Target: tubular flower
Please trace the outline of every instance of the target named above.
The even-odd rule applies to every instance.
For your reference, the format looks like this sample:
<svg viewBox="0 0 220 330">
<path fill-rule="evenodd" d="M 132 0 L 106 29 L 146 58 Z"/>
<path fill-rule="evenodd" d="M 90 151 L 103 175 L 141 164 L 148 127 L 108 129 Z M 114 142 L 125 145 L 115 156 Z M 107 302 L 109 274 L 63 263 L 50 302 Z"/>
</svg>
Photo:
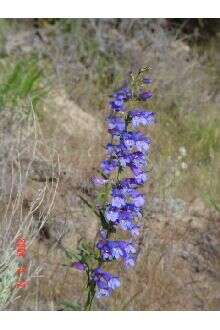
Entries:
<svg viewBox="0 0 220 330">
<path fill-rule="evenodd" d="M 131 119 L 132 127 L 137 127 L 140 125 L 148 126 L 149 125 L 153 124 L 155 120 L 155 114 L 154 112 L 142 111 L 140 110 L 142 109 L 136 109 L 134 110 L 129 112 L 129 115 Z"/>
<path fill-rule="evenodd" d="M 151 84 L 152 83 L 152 79 L 148 78 L 144 77 L 146 78 L 143 78 L 143 83 L 146 84 Z"/>
<path fill-rule="evenodd" d="M 128 87 L 124 87 L 120 89 L 112 95 L 112 99 L 110 102 L 111 109 L 116 112 L 120 112 L 125 110 L 125 102 L 131 99 L 132 95 L 131 91 Z"/>
<path fill-rule="evenodd" d="M 84 264 L 80 262 L 73 262 L 72 265 L 72 267 L 80 271 L 85 271 L 86 267 L 85 264 Z"/>
<path fill-rule="evenodd" d="M 110 116 L 107 118 L 108 128 L 108 132 L 115 135 L 120 135 L 125 129 L 125 124 L 124 120 L 115 116 Z"/>
<path fill-rule="evenodd" d="M 120 285 L 120 281 L 118 277 L 116 276 L 114 276 L 109 273 L 104 271 L 99 267 L 92 271 L 91 277 L 92 281 L 96 284 L 97 288 L 96 295 L 97 298 L 106 297 L 111 295 L 114 289 L 118 288 Z"/>
<path fill-rule="evenodd" d="M 112 261 L 113 260 L 123 259 L 124 262 L 127 268 L 128 267 L 133 266 L 135 262 L 135 255 L 136 250 L 132 243 L 131 242 L 123 241 L 102 240 L 97 243 L 97 247 L 100 251 L 101 258 L 104 260 Z"/>
<path fill-rule="evenodd" d="M 145 101 L 151 98 L 153 95 L 151 91 L 143 91 L 145 92 L 141 92 L 139 95 L 139 99 L 142 101 Z"/>
<path fill-rule="evenodd" d="M 93 184 L 97 187 L 102 186 L 108 183 L 108 180 L 104 179 L 101 177 L 92 177 L 91 181 L 92 181 Z"/>
</svg>

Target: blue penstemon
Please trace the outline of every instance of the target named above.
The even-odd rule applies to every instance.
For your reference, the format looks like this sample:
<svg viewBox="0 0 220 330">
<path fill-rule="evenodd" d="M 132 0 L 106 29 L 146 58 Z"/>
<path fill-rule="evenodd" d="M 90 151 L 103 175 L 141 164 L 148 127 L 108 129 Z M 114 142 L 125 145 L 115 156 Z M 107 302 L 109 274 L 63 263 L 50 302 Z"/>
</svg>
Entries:
<svg viewBox="0 0 220 330">
<path fill-rule="evenodd" d="M 121 283 L 119 277 L 104 270 L 105 264 L 121 260 L 127 268 L 134 266 L 136 259 L 136 247 L 135 238 L 139 233 L 141 226 L 139 219 L 143 216 L 143 207 L 145 203 L 145 196 L 139 189 L 147 180 L 147 171 L 148 157 L 151 140 L 141 132 L 136 129 L 142 126 L 149 126 L 155 122 L 155 114 L 144 107 L 144 103 L 153 96 L 151 91 L 144 89 L 145 85 L 151 83 L 151 79 L 143 76 L 148 68 L 143 68 L 135 74 L 131 74 L 129 83 L 117 91 L 113 94 L 109 103 L 110 113 L 106 119 L 108 132 L 111 137 L 110 142 L 105 146 L 107 158 L 101 162 L 101 177 L 95 177 L 91 180 L 98 190 L 98 197 L 97 210 L 96 214 L 100 217 L 101 223 L 99 238 L 95 245 L 94 251 L 89 254 L 94 258 L 92 262 L 88 261 L 85 251 L 78 258 L 75 268 L 86 271 L 87 275 L 87 284 L 88 294 L 85 309 L 90 310 L 94 296 L 98 298 L 107 297 L 111 295 L 113 291 L 119 287 Z M 123 230 L 127 232 L 128 240 L 123 240 L 111 239 L 114 233 L 114 239 L 118 230 Z"/>
</svg>

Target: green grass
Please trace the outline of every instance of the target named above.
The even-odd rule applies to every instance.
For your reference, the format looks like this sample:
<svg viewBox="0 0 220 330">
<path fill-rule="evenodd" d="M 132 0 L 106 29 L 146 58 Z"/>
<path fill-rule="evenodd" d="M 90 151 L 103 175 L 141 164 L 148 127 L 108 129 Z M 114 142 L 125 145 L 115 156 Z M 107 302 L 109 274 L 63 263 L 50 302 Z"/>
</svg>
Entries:
<svg viewBox="0 0 220 330">
<path fill-rule="evenodd" d="M 204 193 L 204 198 L 207 202 L 209 206 L 216 210 L 216 211 L 220 213 L 220 202 L 215 200 L 216 199 L 211 198 L 213 197 L 207 193 L 205 195 Z"/>
<path fill-rule="evenodd" d="M 192 112 L 188 113 L 183 111 L 179 111 L 177 107 L 163 112 L 158 112 L 158 123 L 153 140 L 157 147 L 156 153 L 158 153 L 158 146 L 160 155 L 160 164 L 158 168 L 158 177 L 160 181 L 160 187 L 162 184 L 164 190 L 164 194 L 168 194 L 168 188 L 164 182 L 172 182 L 172 192 L 183 198 L 192 198 L 196 195 L 201 197 L 205 201 L 208 207 L 207 199 L 203 196 L 210 193 L 216 201 L 219 201 L 220 191 L 220 184 L 218 178 L 220 174 L 220 169 L 219 165 L 220 157 L 220 118 L 218 112 L 217 106 L 210 104 L 208 108 L 201 109 L 201 114 Z M 178 160 L 179 154 L 179 148 L 183 146 L 186 148 L 187 154 L 182 160 Z M 181 162 L 187 163 L 187 170 L 181 170 Z M 178 177 L 172 174 L 172 168 L 176 168 L 179 173 Z M 158 155 L 153 155 L 152 163 L 155 163 L 154 159 Z"/>
<path fill-rule="evenodd" d="M 10 64 L 9 59 L 2 61 L 0 66 L 2 71 L 0 85 L 0 110 L 22 108 L 24 112 L 28 112 L 30 108 L 30 103 L 36 109 L 38 104 L 44 96 L 46 92 L 45 88 L 43 85 L 43 73 L 39 67 L 37 59 L 33 56 L 27 58 L 19 59 L 14 63 Z"/>
</svg>

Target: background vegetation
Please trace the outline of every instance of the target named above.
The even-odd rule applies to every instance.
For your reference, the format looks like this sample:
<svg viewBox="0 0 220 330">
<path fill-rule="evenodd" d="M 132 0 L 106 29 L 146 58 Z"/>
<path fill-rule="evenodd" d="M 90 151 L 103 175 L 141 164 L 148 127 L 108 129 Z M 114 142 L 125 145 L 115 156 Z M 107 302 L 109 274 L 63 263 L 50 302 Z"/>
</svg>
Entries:
<svg viewBox="0 0 220 330">
<path fill-rule="evenodd" d="M 155 97 L 149 103 L 149 108 L 157 112 L 157 124 L 149 133 L 153 140 L 150 168 L 150 180 L 145 190 L 148 200 L 143 233 L 138 242 L 139 246 L 138 265 L 124 280 L 122 287 L 110 300 L 96 303 L 95 308 L 99 310 L 113 309 L 120 310 L 181 310 L 220 309 L 219 260 L 220 232 L 219 228 L 220 192 L 220 154 L 219 75 L 220 71 L 219 50 L 220 23 L 218 19 L 44 19 L 12 20 L 0 19 L 0 133 L 1 137 L 0 156 L 1 169 L 0 182 L 0 305 L 1 309 L 34 310 L 80 309 L 83 298 L 81 294 L 83 283 L 79 274 L 68 265 L 65 255 L 65 248 L 74 250 L 82 240 L 93 241 L 96 234 L 97 221 L 91 211 L 82 201 L 82 197 L 93 200 L 94 194 L 89 180 L 97 168 L 104 153 L 103 146 L 105 140 L 104 123 L 109 95 L 128 76 L 129 72 L 145 65 L 151 66 L 152 88 Z M 13 244 L 20 234 L 24 235 L 28 242 L 29 285 L 27 289 L 15 290 L 16 257 Z"/>
</svg>

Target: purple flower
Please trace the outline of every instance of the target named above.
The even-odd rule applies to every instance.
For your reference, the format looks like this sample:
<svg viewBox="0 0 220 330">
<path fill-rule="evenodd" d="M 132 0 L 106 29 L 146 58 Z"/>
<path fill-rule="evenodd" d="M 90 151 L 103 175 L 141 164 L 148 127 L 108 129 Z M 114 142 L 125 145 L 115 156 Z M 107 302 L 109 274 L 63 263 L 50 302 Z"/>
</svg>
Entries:
<svg viewBox="0 0 220 330">
<path fill-rule="evenodd" d="M 112 110 L 117 111 L 115 112 L 124 111 L 124 103 L 123 99 L 117 99 L 110 102 L 110 103 Z"/>
<path fill-rule="evenodd" d="M 98 187 L 101 186 L 102 186 L 108 183 L 110 181 L 100 177 L 92 177 L 91 180 L 94 185 Z"/>
<path fill-rule="evenodd" d="M 131 149 L 135 147 L 136 140 L 135 136 L 135 132 L 125 132 L 121 135 L 121 139 L 124 144 L 127 148 L 131 150 Z"/>
<path fill-rule="evenodd" d="M 150 139 L 146 137 L 141 133 L 137 133 L 136 136 L 136 141 L 135 145 L 137 150 L 139 151 L 146 152 L 149 150 L 150 144 L 151 143 Z"/>
<path fill-rule="evenodd" d="M 132 213 L 132 215 L 138 218 L 141 218 L 142 216 L 141 209 L 133 204 L 134 203 L 127 203 L 125 207 L 123 208 Z"/>
<path fill-rule="evenodd" d="M 154 112 L 144 111 L 140 111 L 143 109 L 134 109 L 134 110 L 129 112 L 129 117 L 130 115 L 132 125 L 134 128 L 139 126 L 140 125 L 148 126 L 154 123 L 155 121 L 155 114 Z"/>
<path fill-rule="evenodd" d="M 146 173 L 140 172 L 142 173 L 140 173 L 136 176 L 135 177 L 135 181 L 138 185 L 142 185 L 143 184 L 147 181 L 147 177 Z"/>
<path fill-rule="evenodd" d="M 114 188 L 112 190 L 112 194 L 111 205 L 114 207 L 120 208 L 126 205 L 126 197 L 127 197 L 125 193 L 124 194 L 124 189 Z"/>
<path fill-rule="evenodd" d="M 112 98 L 119 99 L 126 101 L 130 100 L 132 97 L 132 92 L 130 88 L 126 87 L 123 87 L 117 91 L 112 95 L 114 97 Z"/>
<path fill-rule="evenodd" d="M 135 193 L 137 194 L 132 196 L 132 200 L 135 206 L 137 207 L 141 207 L 145 204 L 145 200 L 142 194 L 141 194 L 137 192 Z"/>
<path fill-rule="evenodd" d="M 111 204 L 114 208 L 115 207 L 119 208 L 125 205 L 126 203 L 123 197 L 124 196 L 116 196 L 112 198 Z"/>
<path fill-rule="evenodd" d="M 101 229 L 99 233 L 102 240 L 103 238 L 103 240 L 107 239 L 107 230 Z"/>
<path fill-rule="evenodd" d="M 121 221 L 120 219 L 119 225 L 121 229 L 129 232 L 133 236 L 138 236 L 139 234 L 139 230 L 140 226 L 135 224 L 130 220 L 126 219 L 122 219 Z"/>
<path fill-rule="evenodd" d="M 118 168 L 118 162 L 115 160 L 105 160 L 101 162 L 101 168 L 104 174 L 108 175 L 110 174 Z"/>
<path fill-rule="evenodd" d="M 119 212 L 116 207 L 110 206 L 106 208 L 105 213 L 106 220 L 109 222 L 116 223 L 118 220 L 119 216 Z"/>
<path fill-rule="evenodd" d="M 139 151 L 135 151 L 137 152 L 133 152 L 130 156 L 130 164 L 128 164 L 132 167 L 133 166 L 140 169 L 144 167 L 142 166 L 145 166 L 147 162 L 146 157 L 146 156 L 143 152 Z"/>
<path fill-rule="evenodd" d="M 132 229 L 131 227 L 131 232 L 132 236 L 138 236 L 139 234 L 139 228 L 141 228 L 137 225 L 133 225 Z"/>
<path fill-rule="evenodd" d="M 146 157 L 146 156 L 143 152 L 139 151 L 131 152 L 128 150 L 124 144 L 115 145 L 111 144 L 107 144 L 106 148 L 107 150 L 108 155 L 113 158 L 117 163 L 118 161 L 118 166 L 124 167 L 128 166 L 136 176 L 143 172 L 143 167 L 145 167 L 147 162 Z M 138 143 L 141 144 L 140 143 L 139 139 L 136 143 L 138 148 L 140 149 L 140 147 Z M 147 142 L 148 145 L 149 141 L 143 141 L 143 143 Z M 127 141 L 124 142 L 127 143 Z"/>
<path fill-rule="evenodd" d="M 131 201 L 134 205 L 134 206 L 138 207 L 138 208 L 143 206 L 145 202 L 143 195 L 138 191 L 132 188 L 124 188 L 120 189 L 116 188 L 113 188 L 112 193 L 113 198 L 112 199 L 111 204 L 113 207 L 117 207 L 119 208 L 126 205 L 126 201 L 131 200 Z"/>
<path fill-rule="evenodd" d="M 111 142 L 106 145 L 106 160 L 101 161 L 101 167 L 102 173 L 106 175 L 107 179 L 95 177 L 93 181 L 96 186 L 101 186 L 107 183 L 111 190 L 106 192 L 105 199 L 101 211 L 101 224 L 100 237 L 96 246 L 99 251 L 99 261 L 105 262 L 109 262 L 113 260 L 122 260 L 127 268 L 135 264 L 135 256 L 136 250 L 132 241 L 113 240 L 109 239 L 111 233 L 118 228 L 127 231 L 130 237 L 137 236 L 141 227 L 142 209 L 145 203 L 144 195 L 137 189 L 146 182 L 148 178 L 146 172 L 148 161 L 148 153 L 151 143 L 150 139 L 140 132 L 133 130 L 141 125 L 148 126 L 155 122 L 155 113 L 142 108 L 129 109 L 130 101 L 134 96 L 134 101 L 146 101 L 152 97 L 151 91 L 147 91 L 141 90 L 143 84 L 149 84 L 153 81 L 146 77 L 142 77 L 141 85 L 138 92 L 132 90 L 126 85 L 115 92 L 111 97 L 110 103 L 111 113 L 107 118 L 107 123 L 108 131 L 111 135 Z M 110 296 L 115 288 L 120 286 L 120 279 L 98 267 L 92 271 L 90 279 L 95 283 L 96 289 L 96 295 L 98 298 Z M 111 179 L 108 177 L 112 174 Z M 126 113 L 126 109 L 130 110 Z"/>
<path fill-rule="evenodd" d="M 142 217 L 141 209 L 138 205 L 142 205 L 144 201 L 143 199 L 143 195 L 139 193 L 135 194 L 133 189 L 133 196 L 134 197 L 130 196 L 130 199 L 134 201 L 134 203 L 126 203 L 124 206 L 120 207 L 116 207 L 111 205 L 111 204 L 107 206 L 105 213 L 105 217 L 107 222 L 114 224 L 114 226 L 118 226 L 122 229 L 127 231 L 131 233 L 131 235 L 138 235 L 139 230 L 139 226 L 134 223 L 135 218 L 137 222 L 137 220 Z M 129 193 L 125 196 L 129 198 Z"/>
<path fill-rule="evenodd" d="M 132 178 L 125 178 L 119 181 L 118 184 L 120 187 L 125 188 L 136 188 L 139 186 L 137 185 L 142 185 L 147 181 L 147 177 L 146 173 L 142 172 L 139 172 L 141 173 Z"/>
<path fill-rule="evenodd" d="M 123 259 L 126 266 L 127 267 L 132 266 L 134 265 L 136 249 L 130 241 L 120 241 L 106 240 L 102 240 L 97 243 L 97 247 L 100 251 L 100 255 L 103 260 L 111 261 L 112 260 L 117 259 L 115 260 L 122 259 Z"/>
<path fill-rule="evenodd" d="M 143 78 L 143 83 L 146 84 L 151 84 L 152 83 L 152 79 L 148 78 Z"/>
<path fill-rule="evenodd" d="M 76 269 L 80 271 L 85 271 L 86 267 L 85 264 L 84 264 L 80 262 L 73 262 L 71 266 Z"/>
<path fill-rule="evenodd" d="M 106 147 L 108 155 L 117 159 L 118 163 L 118 166 L 121 165 L 119 166 L 126 167 L 128 163 L 129 165 L 130 159 L 130 155 L 128 152 L 128 151 L 124 145 L 120 144 L 119 145 L 115 144 L 107 144 Z"/>
<path fill-rule="evenodd" d="M 138 132 L 133 132 L 129 131 L 131 132 L 126 132 L 121 135 L 121 136 L 122 141 L 126 147 L 130 149 L 135 148 L 139 151 L 146 152 L 150 149 L 149 148 L 151 142 L 149 138 L 145 137 L 142 133 Z"/>
<path fill-rule="evenodd" d="M 107 297 L 111 295 L 113 291 L 114 290 L 119 287 L 120 287 L 120 282 L 119 277 L 113 275 L 107 272 L 106 272 L 99 267 L 92 271 L 91 276 L 92 281 L 95 283 L 97 288 L 96 293 L 96 297 L 98 298 Z"/>
<path fill-rule="evenodd" d="M 125 102 L 129 100 L 132 96 L 131 90 L 127 87 L 123 87 L 117 91 L 112 95 L 113 98 L 111 102 L 110 101 L 111 108 L 113 111 L 118 112 L 123 112 L 125 109 Z"/>
<path fill-rule="evenodd" d="M 145 92 L 141 92 L 139 95 L 139 99 L 143 101 L 145 101 L 151 98 L 153 95 L 151 91 L 143 91 Z"/>
<path fill-rule="evenodd" d="M 125 123 L 123 119 L 114 116 L 110 116 L 107 118 L 108 128 L 108 132 L 112 134 L 117 135 L 124 131 L 125 129 Z"/>
<path fill-rule="evenodd" d="M 136 188 L 138 184 L 137 183 L 135 178 L 123 178 L 125 179 L 121 179 L 118 183 L 118 186 L 122 188 Z"/>
</svg>

